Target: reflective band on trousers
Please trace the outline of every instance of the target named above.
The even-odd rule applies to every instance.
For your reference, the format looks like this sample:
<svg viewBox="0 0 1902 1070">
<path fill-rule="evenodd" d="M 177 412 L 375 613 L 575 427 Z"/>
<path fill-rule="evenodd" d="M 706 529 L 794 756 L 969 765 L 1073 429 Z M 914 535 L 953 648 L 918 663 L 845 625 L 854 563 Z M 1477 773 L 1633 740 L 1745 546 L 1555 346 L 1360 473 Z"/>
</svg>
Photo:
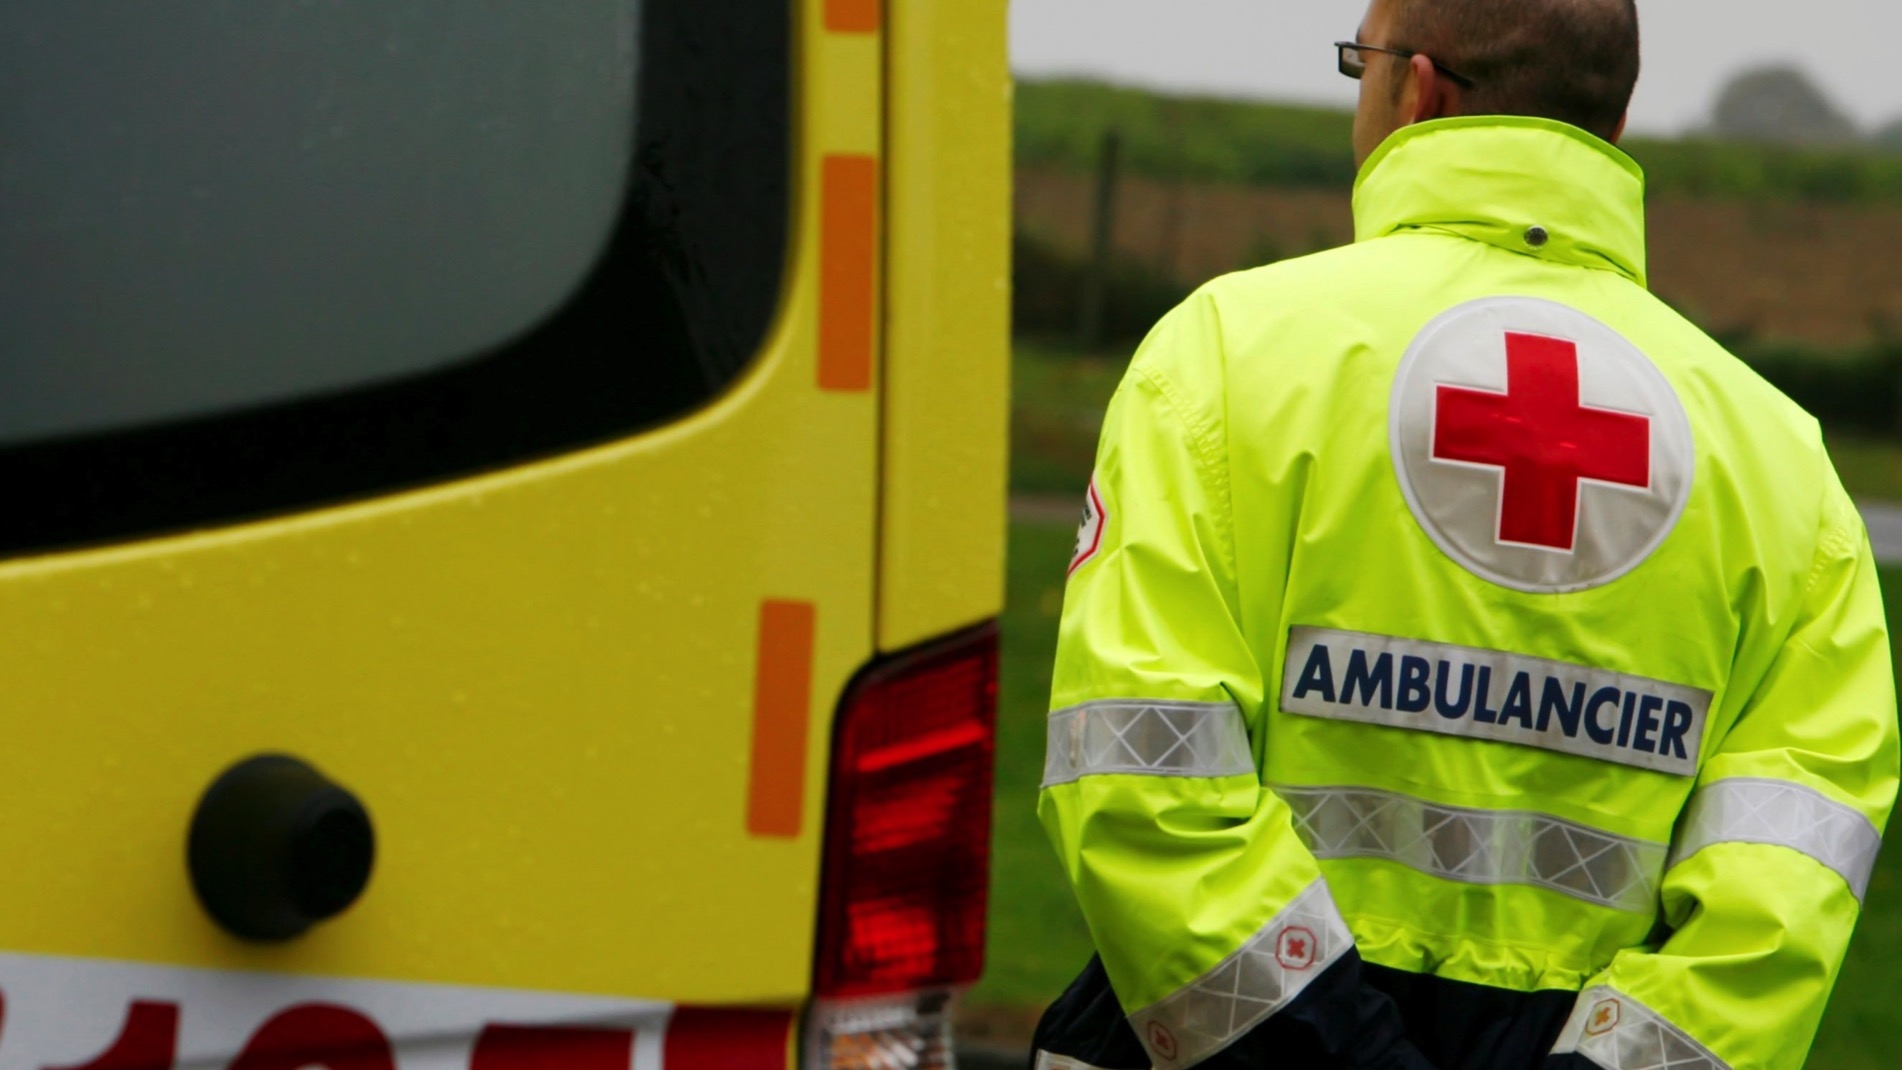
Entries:
<svg viewBox="0 0 1902 1070">
<path fill-rule="evenodd" d="M 1728 1065 L 1676 1025 L 1629 996 L 1603 985 L 1582 991 L 1552 1055 L 1577 1053 L 1606 1070 L 1729 1070 Z"/>
<path fill-rule="evenodd" d="M 1864 815 L 1807 787 L 1787 781 L 1755 778 L 1732 778 L 1711 783 L 1694 792 L 1669 862 L 1672 868 L 1705 847 L 1718 843 L 1739 842 L 1785 846 L 1806 855 L 1843 877 L 1858 900 L 1862 899 L 1880 847 L 1881 834 Z"/>
<path fill-rule="evenodd" d="M 1612 908 L 1640 913 L 1653 912 L 1667 850 L 1664 844 L 1628 838 L 1532 811 L 1484 810 L 1445 806 L 1402 794 L 1366 788 L 1304 788 L 1272 786 L 1294 811 L 1295 831 L 1318 859 L 1381 858 L 1453 881 L 1478 884 L 1525 884 L 1547 889 Z"/>
<path fill-rule="evenodd" d="M 1157 1070 L 1178 1070 L 1205 1060 L 1293 1001 L 1313 979 L 1353 947 L 1353 939 L 1323 880 L 1316 880 L 1252 936 L 1242 947 L 1200 977 L 1173 994 L 1130 1015 L 1129 1022 L 1147 1050 Z"/>
<path fill-rule="evenodd" d="M 1202 703 L 1122 699 L 1091 702 L 1049 714 L 1044 788 L 1096 774 L 1128 774 L 1191 777 L 1218 777 L 1256 773 L 1241 711 L 1232 703 Z"/>
</svg>

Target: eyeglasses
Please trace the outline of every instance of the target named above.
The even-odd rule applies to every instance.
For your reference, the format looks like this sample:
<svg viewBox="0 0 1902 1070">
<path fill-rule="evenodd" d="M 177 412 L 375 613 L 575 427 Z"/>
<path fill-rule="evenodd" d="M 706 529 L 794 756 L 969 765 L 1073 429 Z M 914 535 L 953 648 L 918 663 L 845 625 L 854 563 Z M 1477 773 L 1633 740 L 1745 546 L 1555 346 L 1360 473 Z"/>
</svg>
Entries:
<svg viewBox="0 0 1902 1070">
<path fill-rule="evenodd" d="M 1378 47 L 1353 41 L 1334 42 L 1339 54 L 1338 62 L 1340 74 L 1359 81 L 1368 67 L 1364 53 L 1380 53 L 1410 59 L 1419 54 L 1413 50 Z M 1464 88 L 1473 88 L 1475 81 L 1428 57 L 1434 68 Z"/>
</svg>

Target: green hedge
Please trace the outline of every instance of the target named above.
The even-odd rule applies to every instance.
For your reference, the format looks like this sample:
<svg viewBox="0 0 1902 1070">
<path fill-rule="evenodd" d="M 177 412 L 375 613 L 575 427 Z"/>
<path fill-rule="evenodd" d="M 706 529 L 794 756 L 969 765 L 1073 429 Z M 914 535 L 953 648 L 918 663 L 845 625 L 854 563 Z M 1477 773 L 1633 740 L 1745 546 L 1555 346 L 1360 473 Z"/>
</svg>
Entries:
<svg viewBox="0 0 1902 1070">
<path fill-rule="evenodd" d="M 1902 345 L 1887 342 L 1849 353 L 1830 354 L 1793 346 L 1763 346 L 1747 340 L 1731 340 L 1732 351 L 1829 428 L 1886 435 L 1902 432 Z"/>
<path fill-rule="evenodd" d="M 1123 161 L 1130 172 L 1151 177 L 1236 184 L 1339 188 L 1351 186 L 1355 175 L 1351 146 L 1352 114 L 1343 110 L 1173 96 L 1085 81 L 1025 81 L 1018 84 L 1016 100 L 1016 146 L 1018 163 L 1087 171 L 1095 167 L 1104 131 L 1113 127 L 1121 133 Z M 1648 171 L 1652 193 L 1681 196 L 1866 201 L 1902 199 L 1902 154 L 1847 150 L 1801 150 L 1694 139 L 1671 141 L 1632 138 L 1625 146 Z"/>
<path fill-rule="evenodd" d="M 1078 330 L 1085 273 L 1081 262 L 1019 232 L 1013 239 L 1012 307 L 1014 332 L 1023 337 L 1074 338 Z M 1188 296 L 1190 290 L 1139 264 L 1119 261 L 1112 266 L 1107 280 L 1102 341 L 1127 350 L 1128 344 L 1140 339 L 1162 316 Z"/>
</svg>

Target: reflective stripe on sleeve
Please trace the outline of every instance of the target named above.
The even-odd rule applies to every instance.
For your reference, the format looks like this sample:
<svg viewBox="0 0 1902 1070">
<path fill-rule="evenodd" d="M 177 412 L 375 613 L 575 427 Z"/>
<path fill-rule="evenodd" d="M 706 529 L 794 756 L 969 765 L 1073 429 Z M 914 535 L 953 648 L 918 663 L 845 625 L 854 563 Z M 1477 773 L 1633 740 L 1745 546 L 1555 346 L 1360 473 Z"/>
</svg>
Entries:
<svg viewBox="0 0 1902 1070">
<path fill-rule="evenodd" d="M 1445 806 L 1403 794 L 1367 788 L 1303 788 L 1271 786 L 1292 808 L 1296 833 L 1318 859 L 1375 858 L 1393 861 L 1434 876 L 1462 883 L 1532 885 L 1619 910 L 1647 913 L 1656 909 L 1658 883 L 1668 850 L 1666 845 L 1617 835 L 1533 811 L 1483 810 Z"/>
<path fill-rule="evenodd" d="M 1582 992 L 1552 1054 L 1576 1053 L 1607 1070 L 1729 1070 L 1729 1066 L 1678 1026 L 1635 999 L 1606 986 L 1596 986 Z"/>
<path fill-rule="evenodd" d="M 1037 1050 L 1033 1070 L 1102 1070 L 1104 1069 L 1075 1058 L 1058 1054 L 1043 1050 Z"/>
<path fill-rule="evenodd" d="M 1241 711 L 1232 703 L 1200 703 L 1121 699 L 1091 702 L 1050 713 L 1043 787 L 1047 788 L 1101 773 L 1188 777 L 1221 777 L 1256 773 Z"/>
<path fill-rule="evenodd" d="M 1858 900 L 1862 899 L 1880 847 L 1880 833 L 1864 815 L 1805 786 L 1787 781 L 1757 778 L 1731 778 L 1704 785 L 1692 795 L 1669 865 L 1673 868 L 1709 845 L 1728 842 L 1757 843 L 1787 847 L 1806 855 L 1843 877 Z"/>
<path fill-rule="evenodd" d="M 1353 939 L 1323 880 L 1317 879 L 1236 951 L 1206 973 L 1173 994 L 1128 1016 L 1132 1027 L 1147 1050 L 1157 1070 L 1180 1070 L 1207 1059 L 1292 1002 L 1319 974 L 1353 947 Z"/>
</svg>

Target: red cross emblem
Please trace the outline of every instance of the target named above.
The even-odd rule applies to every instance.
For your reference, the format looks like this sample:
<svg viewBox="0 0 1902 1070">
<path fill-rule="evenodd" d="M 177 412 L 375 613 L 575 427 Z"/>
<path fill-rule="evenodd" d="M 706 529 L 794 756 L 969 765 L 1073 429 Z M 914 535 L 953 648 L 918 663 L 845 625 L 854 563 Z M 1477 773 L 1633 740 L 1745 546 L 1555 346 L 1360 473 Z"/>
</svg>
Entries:
<svg viewBox="0 0 1902 1070">
<path fill-rule="evenodd" d="M 1151 1020 L 1146 1030 L 1151 1050 L 1165 1060 L 1174 1060 L 1178 1053 L 1178 1043 L 1172 1032 L 1160 1022 Z"/>
<path fill-rule="evenodd" d="M 1571 341 L 1531 334 L 1507 333 L 1507 392 L 1438 385 L 1431 458 L 1502 469 L 1497 541 L 1571 552 L 1575 547 L 1581 484 L 1590 480 L 1647 490 L 1651 483 L 1651 418 L 1581 404 L 1578 347 Z"/>
<path fill-rule="evenodd" d="M 1483 580 L 1526 593 L 1560 593 L 1591 589 L 1630 573 L 1664 544 L 1690 500 L 1697 450 L 1687 409 L 1661 368 L 1615 329 L 1568 305 L 1515 295 L 1478 299 L 1447 310 L 1415 335 L 1395 371 L 1389 406 L 1389 442 L 1400 492 L 1423 533 L 1451 560 Z"/>
<path fill-rule="evenodd" d="M 1276 959 L 1286 969 L 1299 971 L 1308 969 L 1314 964 L 1316 952 L 1314 935 L 1308 928 L 1291 926 L 1282 931 L 1277 938 Z"/>
<path fill-rule="evenodd" d="M 1616 1027 L 1620 1019 L 1621 1004 L 1615 999 L 1605 999 L 1593 1006 L 1586 1027 L 1587 1034 L 1594 1036 L 1602 1035 Z"/>
</svg>

